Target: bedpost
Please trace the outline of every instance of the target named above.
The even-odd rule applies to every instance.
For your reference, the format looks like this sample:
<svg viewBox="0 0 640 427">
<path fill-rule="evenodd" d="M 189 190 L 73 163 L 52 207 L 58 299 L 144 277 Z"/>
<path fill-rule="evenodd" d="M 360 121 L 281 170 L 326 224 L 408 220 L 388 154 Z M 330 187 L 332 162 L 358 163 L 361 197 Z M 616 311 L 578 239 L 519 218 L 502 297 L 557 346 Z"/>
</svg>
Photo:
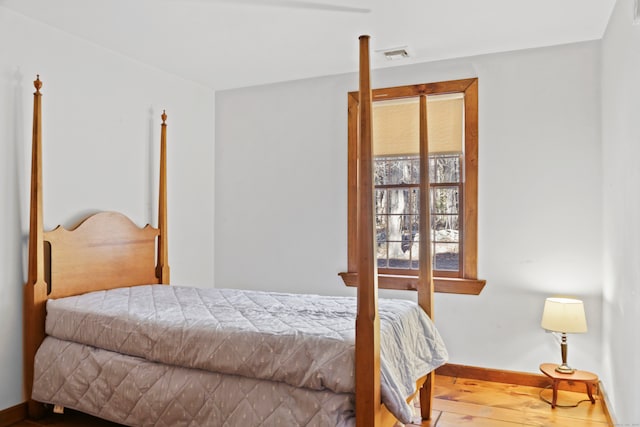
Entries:
<svg viewBox="0 0 640 427">
<path fill-rule="evenodd" d="M 419 132 L 420 144 L 420 158 L 424 160 L 420 162 L 420 211 L 424 214 L 420 215 L 419 266 L 418 299 L 418 303 L 429 316 L 433 319 L 433 296 L 434 290 L 432 272 L 432 266 L 430 213 L 430 192 L 429 159 L 428 155 L 429 149 L 427 126 L 427 95 L 420 95 L 420 128 Z"/>
<path fill-rule="evenodd" d="M 35 418 L 40 417 L 44 412 L 44 406 L 32 400 L 31 395 L 34 376 L 34 364 L 35 354 L 45 336 L 45 307 L 47 296 L 47 285 L 45 278 L 44 239 L 42 181 L 42 160 L 41 91 L 42 84 L 38 75 L 34 83 L 36 90 L 34 98 L 32 142 L 32 153 L 30 199 L 30 216 L 28 256 L 28 275 L 24 290 L 24 388 L 28 405 L 28 412 L 30 417 Z"/>
<path fill-rule="evenodd" d="M 358 164 L 357 236 L 358 240 L 357 252 L 358 256 L 358 301 L 356 323 L 356 345 L 355 349 L 356 361 L 355 369 L 356 391 L 356 426 L 361 427 L 379 426 L 381 421 L 380 402 L 380 330 L 377 301 L 377 270 L 374 241 L 373 188 L 372 125 L 371 119 L 372 99 L 370 80 L 369 47 L 369 35 L 359 37 L 360 43 L 359 115 Z"/>
<path fill-rule="evenodd" d="M 429 166 L 428 154 L 429 150 L 427 126 L 427 95 L 420 95 L 420 102 L 420 199 L 419 204 L 421 213 L 420 217 L 419 262 L 419 278 L 417 287 L 418 297 L 418 303 L 426 313 L 433 321 L 433 306 L 434 288 L 432 272 L 431 232 Z M 422 418 L 428 421 L 431 417 L 431 411 L 435 372 L 430 372 L 420 390 L 420 405 Z"/>
<path fill-rule="evenodd" d="M 158 239 L 158 250 L 156 274 L 161 284 L 170 284 L 170 270 L 168 260 L 168 243 L 167 220 L 167 199 L 166 176 L 166 120 L 167 118 L 166 111 L 163 110 L 162 117 L 161 132 L 160 167 L 159 184 L 159 198 L 158 221 L 159 236 Z"/>
</svg>

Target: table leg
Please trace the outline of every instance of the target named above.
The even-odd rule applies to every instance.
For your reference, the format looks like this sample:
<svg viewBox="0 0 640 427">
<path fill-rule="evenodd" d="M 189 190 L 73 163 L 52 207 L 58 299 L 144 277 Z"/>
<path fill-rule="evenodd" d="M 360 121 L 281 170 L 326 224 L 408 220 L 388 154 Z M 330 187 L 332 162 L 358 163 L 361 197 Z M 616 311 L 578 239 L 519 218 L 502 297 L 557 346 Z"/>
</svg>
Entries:
<svg viewBox="0 0 640 427">
<path fill-rule="evenodd" d="M 552 403 L 551 405 L 552 409 L 556 407 L 557 399 L 557 394 L 559 382 L 558 380 L 553 380 L 553 388 Z"/>
<path fill-rule="evenodd" d="M 592 389 L 595 385 L 594 383 L 586 382 L 585 382 L 587 389 L 588 396 L 592 404 L 595 404 L 595 400 L 592 394 Z"/>
</svg>

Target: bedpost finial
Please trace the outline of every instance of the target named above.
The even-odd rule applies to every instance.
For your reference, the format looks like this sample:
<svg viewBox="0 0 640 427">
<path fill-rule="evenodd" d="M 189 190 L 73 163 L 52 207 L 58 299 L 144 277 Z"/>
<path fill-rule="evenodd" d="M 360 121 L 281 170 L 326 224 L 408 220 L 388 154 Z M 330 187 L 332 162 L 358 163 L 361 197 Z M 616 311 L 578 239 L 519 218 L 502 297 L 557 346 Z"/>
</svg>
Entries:
<svg viewBox="0 0 640 427">
<path fill-rule="evenodd" d="M 166 110 L 163 110 L 163 112 L 161 116 L 163 122 L 162 124 L 164 125 L 166 121 L 167 117 L 166 112 Z"/>
<path fill-rule="evenodd" d="M 34 87 L 35 87 L 37 92 L 35 93 L 40 93 L 40 90 L 42 86 L 42 83 L 39 78 L 39 74 L 37 74 L 37 77 L 35 81 L 34 82 Z"/>
</svg>

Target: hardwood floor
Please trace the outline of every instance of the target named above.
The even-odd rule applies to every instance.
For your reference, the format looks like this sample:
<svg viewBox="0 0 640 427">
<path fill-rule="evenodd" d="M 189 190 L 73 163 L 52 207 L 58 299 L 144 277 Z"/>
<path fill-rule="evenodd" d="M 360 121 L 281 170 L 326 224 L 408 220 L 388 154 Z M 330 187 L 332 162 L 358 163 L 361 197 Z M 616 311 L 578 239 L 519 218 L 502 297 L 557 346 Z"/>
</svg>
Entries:
<svg viewBox="0 0 640 427">
<path fill-rule="evenodd" d="M 14 424 L 10 427 L 39 427 L 43 426 L 62 427 L 121 427 L 121 425 L 96 418 L 70 410 L 65 410 L 65 414 L 53 414 L 43 419 L 37 421 L 27 420 Z"/>
<path fill-rule="evenodd" d="M 551 426 L 574 427 L 609 427 L 600 396 L 596 396 L 596 403 L 591 405 L 586 394 L 560 390 L 558 394 L 558 405 L 570 406 L 580 402 L 576 407 L 551 409 L 550 405 L 541 400 L 540 393 L 547 400 L 551 400 L 551 390 L 532 387 L 437 375 L 436 379 L 433 417 L 431 421 L 420 424 L 411 424 L 407 426 L 436 427 L 469 426 L 478 427 Z M 93 426 L 98 427 L 115 427 L 120 425 L 100 420 L 68 410 L 64 415 L 53 415 L 41 421 L 21 421 L 12 427 L 38 427 L 42 426 L 65 427 Z"/>
<path fill-rule="evenodd" d="M 596 396 L 596 404 L 591 404 L 586 394 L 559 390 L 558 395 L 558 406 L 571 406 L 581 402 L 575 407 L 558 407 L 552 410 L 549 404 L 543 401 L 540 396 L 551 401 L 552 390 L 533 387 L 451 377 L 439 375 L 436 378 L 435 395 L 432 420 L 421 424 L 411 424 L 411 426 L 434 427 L 468 426 L 479 427 L 550 426 L 575 427 L 605 427 L 609 426 L 604 408 L 600 396 Z"/>
</svg>

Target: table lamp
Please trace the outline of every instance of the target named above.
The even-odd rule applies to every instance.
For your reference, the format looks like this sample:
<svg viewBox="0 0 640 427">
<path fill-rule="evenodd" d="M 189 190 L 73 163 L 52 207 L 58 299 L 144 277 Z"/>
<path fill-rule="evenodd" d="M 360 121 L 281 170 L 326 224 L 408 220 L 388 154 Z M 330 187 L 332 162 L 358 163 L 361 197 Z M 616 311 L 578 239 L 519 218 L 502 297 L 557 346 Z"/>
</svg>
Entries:
<svg viewBox="0 0 640 427">
<path fill-rule="evenodd" d="M 561 346 L 562 365 L 556 367 L 557 372 L 568 374 L 572 374 L 575 370 L 567 365 L 567 333 L 583 333 L 587 332 L 587 327 L 583 302 L 576 299 L 555 297 L 553 298 L 547 298 L 545 302 L 541 325 L 546 331 L 557 332 L 562 333 Z"/>
</svg>

